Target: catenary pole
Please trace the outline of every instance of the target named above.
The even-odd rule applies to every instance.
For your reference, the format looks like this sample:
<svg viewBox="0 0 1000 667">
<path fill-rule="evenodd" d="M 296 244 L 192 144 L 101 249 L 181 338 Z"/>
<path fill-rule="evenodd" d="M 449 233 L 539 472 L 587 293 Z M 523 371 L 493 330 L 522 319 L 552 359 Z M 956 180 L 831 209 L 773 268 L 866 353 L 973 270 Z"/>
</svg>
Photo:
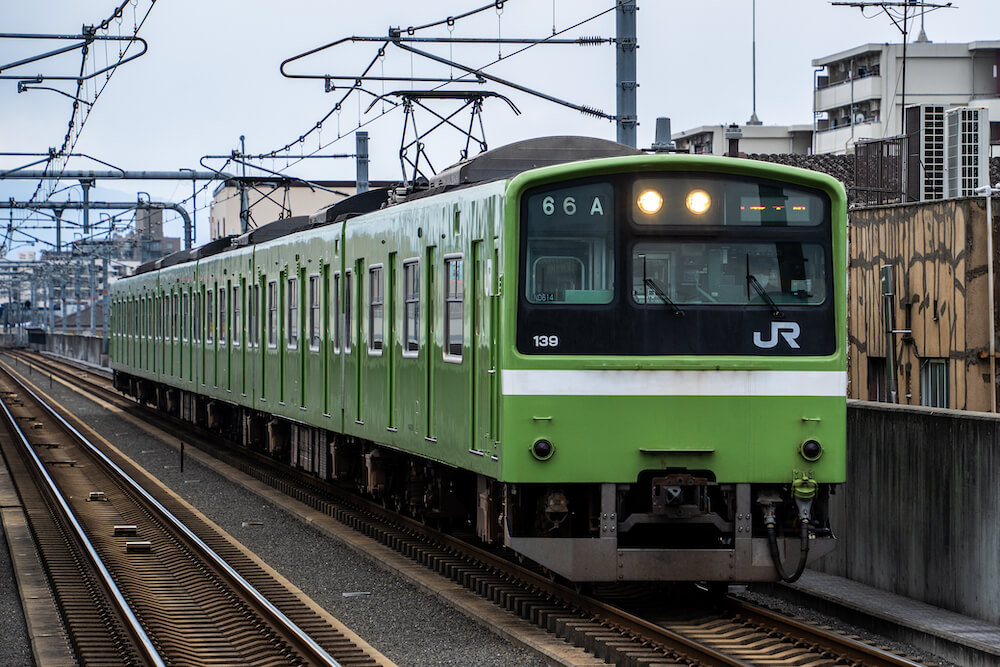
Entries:
<svg viewBox="0 0 1000 667">
<path fill-rule="evenodd" d="M 617 133 L 617 142 L 637 148 L 637 91 L 636 58 L 637 43 L 636 22 L 637 0 L 618 0 L 616 10 L 616 32 L 617 106 L 616 111 Z"/>
</svg>

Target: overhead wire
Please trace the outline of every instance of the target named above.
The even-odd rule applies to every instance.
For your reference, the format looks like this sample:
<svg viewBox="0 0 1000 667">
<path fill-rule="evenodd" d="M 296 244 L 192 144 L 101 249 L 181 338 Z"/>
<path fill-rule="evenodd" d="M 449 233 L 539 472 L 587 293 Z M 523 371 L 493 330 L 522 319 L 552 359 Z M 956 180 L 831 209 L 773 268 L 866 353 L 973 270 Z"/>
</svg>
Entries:
<svg viewBox="0 0 1000 667">
<path fill-rule="evenodd" d="M 485 69 L 510 58 L 597 19 L 616 10 L 616 4 L 610 7 L 560 30 L 555 29 L 555 10 L 553 5 L 553 31 L 551 35 L 540 39 L 505 55 L 501 54 L 496 58 L 476 69 Z M 284 146 L 283 150 L 287 152 L 296 144 L 304 144 L 304 140 L 319 126 L 329 118 L 333 113 L 342 109 L 342 105 L 353 92 L 358 91 L 373 95 L 374 94 L 357 85 L 371 69 L 375 61 L 385 56 L 385 48 L 391 42 L 387 39 L 380 47 L 378 53 L 356 80 L 356 85 L 349 88 L 345 94 L 312 128 Z M 395 103 L 392 109 L 382 111 L 372 118 L 363 122 L 359 120 L 358 124 L 343 134 L 338 126 L 338 137 L 320 146 L 314 151 L 292 161 L 283 168 L 276 171 L 283 172 L 301 162 L 304 158 L 315 154 L 357 131 L 380 119 L 400 106 Z M 420 30 L 445 24 L 452 28 L 456 21 L 493 8 L 502 10 L 505 1 L 499 0 L 457 16 L 451 17 L 419 26 L 406 28 L 404 32 L 411 36 Z M 275 156 L 278 150 L 268 153 L 244 157 L 257 160 Z M 460 79 L 432 86 L 431 90 L 438 90 Z"/>
</svg>

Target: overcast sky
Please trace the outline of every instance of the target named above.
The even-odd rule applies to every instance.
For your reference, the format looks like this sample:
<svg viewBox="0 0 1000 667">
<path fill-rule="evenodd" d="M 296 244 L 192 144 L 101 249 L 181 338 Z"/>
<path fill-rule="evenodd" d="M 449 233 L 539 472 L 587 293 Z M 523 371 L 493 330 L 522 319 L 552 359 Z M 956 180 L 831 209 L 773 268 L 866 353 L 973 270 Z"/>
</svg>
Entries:
<svg viewBox="0 0 1000 667">
<path fill-rule="evenodd" d="M 148 53 L 116 70 L 94 107 L 74 150 L 130 171 L 198 168 L 201 156 L 229 154 L 245 134 L 247 154 L 270 153 L 292 143 L 329 111 L 341 93 L 325 93 L 322 81 L 284 79 L 278 69 L 282 60 L 349 35 L 386 36 L 389 27 L 426 24 L 482 6 L 485 0 L 343 2 L 328 0 L 158 0 L 139 34 L 149 43 Z M 638 0 L 639 147 L 651 145 L 657 116 L 671 116 L 675 131 L 706 125 L 747 121 L 752 111 L 752 0 Z M 835 6 L 825 0 L 758 0 L 756 4 L 757 68 L 757 115 L 766 124 L 811 124 L 813 59 L 870 42 L 900 42 L 900 32 L 883 12 Z M 501 61 L 486 71 L 567 101 L 615 114 L 615 47 L 539 46 Z M 353 131 L 361 119 L 371 137 L 371 179 L 399 179 L 401 172 L 397 156 L 403 127 L 402 113 L 381 102 L 365 115 L 371 97 L 355 95 L 291 153 L 353 153 Z M 500 100 L 487 100 L 482 118 L 490 147 L 533 136 L 570 133 L 615 139 L 615 125 L 492 83 L 484 88 L 508 96 L 522 112 L 518 117 Z M 50 91 L 17 92 L 17 81 L 0 80 L 0 152 L 38 152 L 62 145 L 71 111 L 71 99 Z M 455 37 L 545 37 L 614 6 L 612 0 L 507 0 L 501 13 L 492 8 L 454 25 Z M 0 29 L 5 33 L 79 34 L 82 24 L 100 24 L 121 0 L 4 0 L 0 9 Z M 957 8 L 936 10 L 925 17 L 926 36 L 937 43 L 1000 39 L 1000 3 L 996 0 L 957 0 Z M 377 44 L 355 44 L 307 57 L 289 68 L 299 73 L 356 75 L 377 54 Z M 263 166 L 315 180 L 354 179 L 353 160 L 264 160 Z M 94 198 L 132 200 L 139 189 L 156 199 L 178 201 L 191 195 L 190 183 L 103 183 Z M 449 76 L 448 69 L 390 48 L 371 73 L 406 76 Z M 76 74 L 80 61 L 79 51 L 3 72 L 22 76 Z M 0 38 L 0 66 L 67 44 Z M 475 67 L 497 59 L 497 47 L 437 46 L 434 52 Z M 456 134 L 429 139 L 430 156 L 439 170 L 458 159 Z M 614 37 L 614 11 L 565 34 Z M 0 199 L 25 199 L 36 184 L 0 179 Z M 125 9 L 120 29 L 126 33 L 149 6 L 149 0 L 137 0 Z M 198 199 L 198 242 L 207 241 L 208 193 Z M 95 45 L 98 63 L 115 59 L 117 46 Z M 407 83 L 367 84 L 376 93 L 418 87 Z M 26 164 L 31 158 L 0 156 L 0 171 Z M 449 36 L 445 25 L 416 33 L 420 36 Z M 69 168 L 105 169 L 95 162 L 73 160 Z M 57 196 L 80 200 L 80 187 L 72 187 Z M 43 84 L 73 92 L 71 83 L 47 81 Z M 499 53 L 509 56 L 517 47 L 504 45 Z M 110 34 L 118 34 L 118 22 L 111 22 Z M 910 39 L 920 31 L 917 18 Z"/>
</svg>

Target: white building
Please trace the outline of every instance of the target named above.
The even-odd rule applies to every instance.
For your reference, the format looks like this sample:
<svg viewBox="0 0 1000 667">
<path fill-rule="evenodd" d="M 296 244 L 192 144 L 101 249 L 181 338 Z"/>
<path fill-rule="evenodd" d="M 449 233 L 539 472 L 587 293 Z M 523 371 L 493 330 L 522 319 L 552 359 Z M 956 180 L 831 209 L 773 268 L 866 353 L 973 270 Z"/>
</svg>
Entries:
<svg viewBox="0 0 1000 667">
<path fill-rule="evenodd" d="M 811 150 L 813 127 L 809 125 L 773 126 L 758 124 L 742 124 L 738 126 L 742 136 L 739 140 L 739 152 L 747 154 L 808 154 Z M 670 135 L 679 151 L 699 154 L 724 155 L 729 151 L 729 141 L 726 137 L 726 132 L 732 128 L 726 125 L 708 125 Z"/>
<path fill-rule="evenodd" d="M 817 69 L 814 91 L 814 153 L 851 153 L 857 140 L 883 138 L 903 134 L 902 111 L 905 105 L 938 105 L 946 109 L 961 106 L 986 108 L 990 119 L 992 152 L 997 153 L 1000 139 L 1000 41 L 985 41 L 962 44 L 920 41 L 906 45 L 905 92 L 903 86 L 903 44 L 867 44 L 811 61 Z"/>
<path fill-rule="evenodd" d="M 248 210 L 248 228 L 254 228 L 282 218 L 310 214 L 356 193 L 356 183 L 352 181 L 319 181 L 312 184 L 284 180 L 276 181 L 257 179 L 245 179 L 244 183 Z M 239 179 L 231 179 L 220 184 L 213 193 L 210 216 L 210 238 L 214 240 L 222 237 L 241 234 Z M 370 182 L 370 188 L 385 187 L 388 182 Z"/>
</svg>

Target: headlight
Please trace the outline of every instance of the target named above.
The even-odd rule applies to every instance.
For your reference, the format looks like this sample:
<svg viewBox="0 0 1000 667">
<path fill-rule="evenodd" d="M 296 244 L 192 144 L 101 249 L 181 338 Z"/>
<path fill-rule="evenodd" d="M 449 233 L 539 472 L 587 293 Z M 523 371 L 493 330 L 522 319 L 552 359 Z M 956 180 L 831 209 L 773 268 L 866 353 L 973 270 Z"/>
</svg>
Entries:
<svg viewBox="0 0 1000 667">
<path fill-rule="evenodd" d="M 648 215 L 653 215 L 660 211 L 664 201 L 662 196 L 654 190 L 646 190 L 640 194 L 637 201 L 637 205 L 642 212 Z"/>
<path fill-rule="evenodd" d="M 697 215 L 701 215 L 707 212 L 711 206 L 711 199 L 706 191 L 698 189 L 689 193 L 686 199 L 686 205 L 689 211 Z"/>
</svg>

